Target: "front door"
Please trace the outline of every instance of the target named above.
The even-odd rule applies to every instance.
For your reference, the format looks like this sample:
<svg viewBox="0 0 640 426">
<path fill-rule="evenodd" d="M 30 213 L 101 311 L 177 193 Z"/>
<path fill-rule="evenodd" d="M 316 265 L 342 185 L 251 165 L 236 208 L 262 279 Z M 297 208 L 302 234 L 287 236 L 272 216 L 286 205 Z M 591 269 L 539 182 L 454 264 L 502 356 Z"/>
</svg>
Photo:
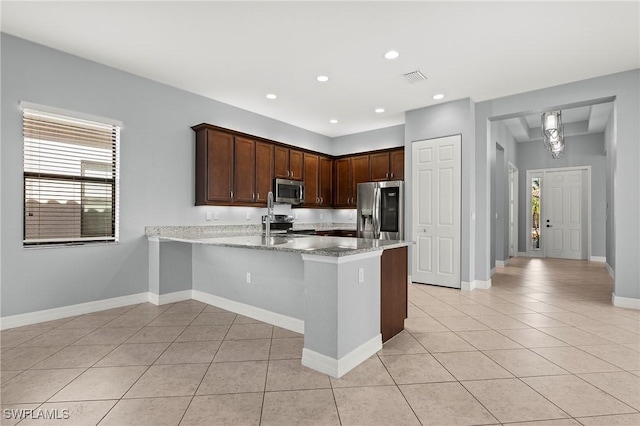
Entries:
<svg viewBox="0 0 640 426">
<path fill-rule="evenodd" d="M 421 283 L 460 288 L 461 192 L 461 135 L 419 141 L 412 143 L 412 183 L 413 219 L 412 234 L 416 244 L 413 248 L 412 281 Z"/>
<path fill-rule="evenodd" d="M 580 170 L 548 172 L 544 175 L 543 203 L 542 214 L 544 219 L 542 225 L 546 257 L 569 259 L 586 259 L 584 233 L 583 178 L 584 171 Z"/>
</svg>

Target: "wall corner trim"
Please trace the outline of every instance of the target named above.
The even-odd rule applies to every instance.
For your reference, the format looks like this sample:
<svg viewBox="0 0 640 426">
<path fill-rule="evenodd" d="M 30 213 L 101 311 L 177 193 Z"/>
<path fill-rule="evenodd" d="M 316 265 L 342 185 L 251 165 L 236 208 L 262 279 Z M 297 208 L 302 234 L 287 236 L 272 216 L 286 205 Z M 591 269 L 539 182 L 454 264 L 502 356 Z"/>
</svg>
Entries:
<svg viewBox="0 0 640 426">
<path fill-rule="evenodd" d="M 105 310 L 143 303 L 149 301 L 150 296 L 148 292 L 145 292 L 136 294 L 95 301 L 61 307 L 4 317 L 0 318 L 0 330 L 2 330 L 65 318 L 73 316 L 92 313 Z"/>
<path fill-rule="evenodd" d="M 590 261 L 593 262 L 600 262 L 605 263 L 606 261 L 606 257 L 602 256 L 590 256 Z"/>
<path fill-rule="evenodd" d="M 505 267 L 509 265 L 509 259 L 505 259 L 507 260 L 496 260 L 496 267 Z"/>
<path fill-rule="evenodd" d="M 346 355 L 339 359 L 335 359 L 306 348 L 303 348 L 302 365 L 311 368 L 329 375 L 332 377 L 339 378 L 354 368 L 374 354 L 382 348 L 382 336 L 379 334 L 361 345 Z"/>
<path fill-rule="evenodd" d="M 491 288 L 492 284 L 491 279 L 485 281 L 481 280 L 474 280 L 470 282 L 461 282 L 461 290 L 464 291 L 471 291 L 475 289 L 487 289 Z"/>
<path fill-rule="evenodd" d="M 615 272 L 613 268 L 607 263 L 605 263 L 605 267 L 607 270 L 612 279 L 615 279 Z"/>
<path fill-rule="evenodd" d="M 640 299 L 634 298 L 620 297 L 615 295 L 615 293 L 612 293 L 612 304 L 616 307 L 631 309 L 640 310 Z"/>
<path fill-rule="evenodd" d="M 161 305 L 183 301 L 192 299 L 192 290 L 186 290 L 182 291 L 175 292 L 159 295 L 149 292 L 148 302 L 157 305 Z"/>
</svg>

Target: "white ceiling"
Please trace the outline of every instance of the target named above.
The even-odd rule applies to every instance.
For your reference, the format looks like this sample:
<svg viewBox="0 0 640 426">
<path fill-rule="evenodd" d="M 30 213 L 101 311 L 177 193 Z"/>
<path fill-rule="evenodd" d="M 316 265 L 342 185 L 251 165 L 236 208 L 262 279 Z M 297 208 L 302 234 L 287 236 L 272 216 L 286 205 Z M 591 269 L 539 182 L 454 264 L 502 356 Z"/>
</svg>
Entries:
<svg viewBox="0 0 640 426">
<path fill-rule="evenodd" d="M 566 2 L 430 2 L 426 1 L 290 2 L 143 1 L 139 2 L 52 1 L 36 2 L 1 1 L 1 25 L 4 32 L 317 132 L 332 137 L 404 123 L 404 111 L 470 96 L 476 102 L 640 67 L 639 1 L 615 2 L 570 1 Z M 411 85 L 402 75 L 419 69 L 428 79 Z M 400 57 L 392 62 L 382 57 L 388 49 L 399 50 Z M 328 83 L 318 83 L 314 78 L 321 74 L 331 77 Z M 446 95 L 442 102 L 431 99 L 436 92 Z M 278 94 L 277 100 L 265 99 L 268 92 Z M 386 109 L 381 115 L 373 112 L 378 106 Z M 335 118 L 339 124 L 328 123 Z"/>
</svg>

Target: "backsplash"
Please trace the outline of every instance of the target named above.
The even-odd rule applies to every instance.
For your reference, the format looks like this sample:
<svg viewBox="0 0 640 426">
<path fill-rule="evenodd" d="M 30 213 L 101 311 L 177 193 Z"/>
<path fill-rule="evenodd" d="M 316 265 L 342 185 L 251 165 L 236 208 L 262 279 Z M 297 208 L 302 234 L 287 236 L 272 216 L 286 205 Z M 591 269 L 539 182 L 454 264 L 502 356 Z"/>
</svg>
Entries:
<svg viewBox="0 0 640 426">
<path fill-rule="evenodd" d="M 227 206 L 199 206 L 194 208 L 197 210 L 197 224 L 208 225 L 241 225 L 260 224 L 262 215 L 266 214 L 266 208 Z M 276 204 L 274 207 L 274 213 L 294 216 L 294 223 L 325 223 L 330 224 L 335 222 L 342 223 L 355 223 L 356 209 L 318 209 L 300 208 L 292 209 L 290 204 Z"/>
</svg>

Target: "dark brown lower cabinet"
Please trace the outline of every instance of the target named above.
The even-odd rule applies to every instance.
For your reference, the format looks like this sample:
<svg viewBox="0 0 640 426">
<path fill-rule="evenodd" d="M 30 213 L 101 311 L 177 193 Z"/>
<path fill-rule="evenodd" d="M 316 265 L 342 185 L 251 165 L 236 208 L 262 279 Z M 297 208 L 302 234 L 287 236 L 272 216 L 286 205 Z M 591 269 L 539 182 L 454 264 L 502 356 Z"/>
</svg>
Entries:
<svg viewBox="0 0 640 426">
<path fill-rule="evenodd" d="M 400 332 L 404 329 L 404 321 L 407 317 L 408 296 L 407 293 L 407 270 L 408 266 L 407 253 L 407 247 L 401 247 L 399 248 L 384 250 L 381 257 L 381 325 L 382 341 L 385 342 Z"/>
</svg>

